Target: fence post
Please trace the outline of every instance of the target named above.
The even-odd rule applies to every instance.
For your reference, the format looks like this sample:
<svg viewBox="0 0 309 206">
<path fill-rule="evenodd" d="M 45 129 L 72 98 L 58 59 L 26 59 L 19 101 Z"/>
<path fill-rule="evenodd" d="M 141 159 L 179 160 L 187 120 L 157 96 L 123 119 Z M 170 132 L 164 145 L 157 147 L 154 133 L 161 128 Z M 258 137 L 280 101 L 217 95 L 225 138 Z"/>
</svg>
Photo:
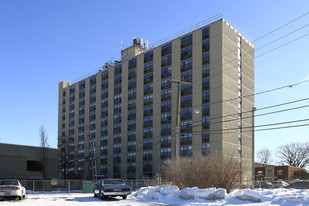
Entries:
<svg viewBox="0 0 309 206">
<path fill-rule="evenodd" d="M 68 180 L 68 192 L 70 195 L 70 180 Z"/>
<path fill-rule="evenodd" d="M 35 181 L 33 179 L 33 195 L 35 191 Z"/>
</svg>

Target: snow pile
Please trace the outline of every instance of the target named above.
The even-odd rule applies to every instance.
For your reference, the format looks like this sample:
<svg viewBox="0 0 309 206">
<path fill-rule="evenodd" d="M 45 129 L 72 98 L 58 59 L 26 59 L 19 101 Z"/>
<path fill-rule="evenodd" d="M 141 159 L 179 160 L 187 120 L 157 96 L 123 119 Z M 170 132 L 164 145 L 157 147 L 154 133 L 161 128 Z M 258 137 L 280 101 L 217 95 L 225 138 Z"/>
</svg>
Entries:
<svg viewBox="0 0 309 206">
<path fill-rule="evenodd" d="M 194 188 L 186 188 L 182 190 L 181 191 L 179 196 L 180 198 L 188 200 L 189 199 L 194 199 L 199 198 L 209 200 L 223 199 L 227 196 L 226 191 L 225 189 L 220 189 L 222 188 L 216 189 L 217 188 L 200 189 L 196 187 L 192 187 Z"/>
<path fill-rule="evenodd" d="M 179 190 L 178 187 L 161 187 L 147 187 L 141 188 L 131 194 L 128 198 L 137 201 L 149 202 L 161 204 L 192 205 L 203 205 L 216 204 L 220 205 L 224 204 L 259 205 L 309 205 L 309 190 L 287 189 L 259 189 L 249 190 L 251 189 L 236 190 L 228 194 L 225 189 L 220 188 L 216 188 L 200 189 L 196 187 L 188 188 L 182 189 L 184 190 Z"/>
<path fill-rule="evenodd" d="M 259 191 L 247 190 L 241 190 L 243 191 L 238 191 L 235 195 L 237 199 L 242 200 L 246 200 L 254 202 L 261 202 L 262 200 L 262 196 Z"/>
</svg>

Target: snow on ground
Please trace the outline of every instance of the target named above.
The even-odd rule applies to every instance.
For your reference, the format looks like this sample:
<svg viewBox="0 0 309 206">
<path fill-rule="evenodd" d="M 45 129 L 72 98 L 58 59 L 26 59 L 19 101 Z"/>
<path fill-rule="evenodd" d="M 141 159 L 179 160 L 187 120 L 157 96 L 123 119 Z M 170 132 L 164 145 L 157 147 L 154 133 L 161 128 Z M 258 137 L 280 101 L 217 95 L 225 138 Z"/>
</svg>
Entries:
<svg viewBox="0 0 309 206">
<path fill-rule="evenodd" d="M 235 190 L 228 195 L 224 189 L 209 188 L 207 189 L 199 189 L 195 187 L 191 188 L 187 188 L 180 190 L 176 187 L 166 187 L 159 186 L 155 187 L 147 187 L 141 188 L 130 195 L 126 201 L 120 198 L 108 198 L 107 200 L 103 200 L 93 197 L 93 194 L 86 193 L 72 193 L 68 194 L 64 193 L 34 194 L 28 194 L 26 199 L 21 201 L 16 200 L 6 201 L 0 201 L 0 205 L 35 206 L 86 206 L 119 206 L 138 206 L 157 205 L 181 205 L 190 206 L 221 205 L 262 206 L 268 205 L 301 206 L 309 205 L 309 190 L 291 189 L 275 189 Z"/>
</svg>

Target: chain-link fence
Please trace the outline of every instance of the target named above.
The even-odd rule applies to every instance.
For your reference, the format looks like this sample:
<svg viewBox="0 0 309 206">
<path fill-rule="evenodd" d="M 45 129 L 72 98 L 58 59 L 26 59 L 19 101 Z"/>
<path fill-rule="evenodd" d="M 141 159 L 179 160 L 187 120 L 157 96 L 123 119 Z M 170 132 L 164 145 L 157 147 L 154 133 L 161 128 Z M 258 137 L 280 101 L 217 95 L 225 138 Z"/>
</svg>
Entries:
<svg viewBox="0 0 309 206">
<path fill-rule="evenodd" d="M 91 193 L 94 186 L 97 182 L 88 181 L 84 180 L 59 180 L 53 179 L 55 180 L 22 180 L 20 181 L 26 188 L 28 194 L 42 193 L 46 192 L 61 193 Z M 273 188 L 284 188 L 305 189 L 309 189 L 309 180 L 302 180 L 297 179 L 293 180 L 267 180 L 245 181 L 241 181 L 237 188 L 264 188 L 268 189 Z M 172 185 L 170 182 L 154 180 L 125 180 L 125 183 L 131 187 L 133 192 L 134 191 L 142 187 L 151 186 L 157 186 L 159 185 L 164 186 L 168 186 Z"/>
<path fill-rule="evenodd" d="M 81 192 L 92 193 L 93 186 L 98 182 L 94 182 L 85 180 L 60 180 L 55 179 L 51 180 L 20 180 L 21 184 L 26 188 L 28 194 L 42 193 L 46 192 L 65 193 L 83 193 Z M 159 185 L 169 185 L 169 183 L 167 182 L 163 182 L 155 180 L 124 180 L 126 184 L 130 186 L 133 192 L 141 187 Z"/>
</svg>

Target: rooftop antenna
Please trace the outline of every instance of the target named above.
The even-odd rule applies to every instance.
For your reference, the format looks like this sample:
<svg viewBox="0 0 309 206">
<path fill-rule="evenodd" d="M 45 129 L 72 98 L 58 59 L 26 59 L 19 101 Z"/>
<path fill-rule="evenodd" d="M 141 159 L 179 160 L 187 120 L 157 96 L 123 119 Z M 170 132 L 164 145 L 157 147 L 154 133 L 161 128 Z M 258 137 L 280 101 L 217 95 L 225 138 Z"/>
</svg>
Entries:
<svg viewBox="0 0 309 206">
<path fill-rule="evenodd" d="M 120 44 L 121 50 L 122 51 L 123 46 L 123 42 L 121 40 L 121 46 Z"/>
</svg>

